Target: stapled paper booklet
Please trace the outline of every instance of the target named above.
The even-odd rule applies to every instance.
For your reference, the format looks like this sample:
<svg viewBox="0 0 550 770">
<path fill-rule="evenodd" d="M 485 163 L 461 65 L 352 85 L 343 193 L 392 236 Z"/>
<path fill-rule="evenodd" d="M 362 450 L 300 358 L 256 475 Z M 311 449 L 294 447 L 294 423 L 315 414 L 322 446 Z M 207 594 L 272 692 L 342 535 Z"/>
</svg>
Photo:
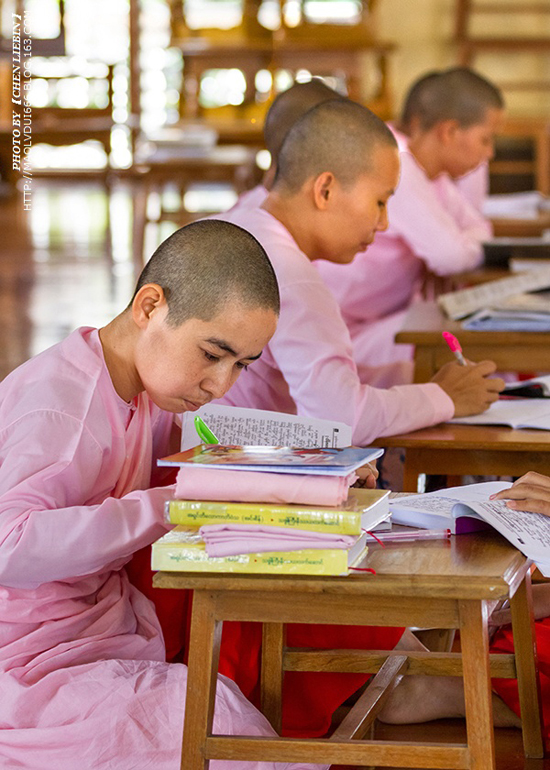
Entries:
<svg viewBox="0 0 550 770">
<path fill-rule="evenodd" d="M 189 449 L 200 443 L 194 425 L 194 416 L 199 415 L 213 432 L 222 444 L 261 445 L 303 447 L 346 447 L 352 444 L 352 428 L 346 424 L 330 420 L 311 418 L 265 410 L 243 408 L 214 404 L 201 407 L 197 412 L 187 412 L 182 415 L 182 451 Z"/>
</svg>

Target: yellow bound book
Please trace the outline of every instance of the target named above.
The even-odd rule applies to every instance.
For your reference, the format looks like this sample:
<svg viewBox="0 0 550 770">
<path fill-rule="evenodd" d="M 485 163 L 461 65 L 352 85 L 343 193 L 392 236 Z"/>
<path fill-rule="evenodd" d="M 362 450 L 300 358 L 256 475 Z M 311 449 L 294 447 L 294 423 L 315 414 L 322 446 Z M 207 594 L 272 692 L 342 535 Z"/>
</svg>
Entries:
<svg viewBox="0 0 550 770">
<path fill-rule="evenodd" d="M 317 506 L 201 501 L 172 500 L 166 504 L 168 521 L 174 524 L 197 527 L 214 524 L 241 523 L 269 526 L 287 527 L 311 531 L 332 532 L 336 534 L 360 535 L 362 529 L 371 530 L 389 517 L 389 490 L 350 489 L 348 500 L 340 508 Z"/>
<path fill-rule="evenodd" d="M 217 572 L 269 574 L 314 575 L 347 575 L 350 568 L 362 561 L 367 552 L 365 533 L 359 537 L 350 549 L 314 549 L 246 554 L 222 557 L 207 557 L 204 543 L 199 541 L 195 530 L 178 526 L 152 545 L 152 570 L 191 572 Z"/>
</svg>

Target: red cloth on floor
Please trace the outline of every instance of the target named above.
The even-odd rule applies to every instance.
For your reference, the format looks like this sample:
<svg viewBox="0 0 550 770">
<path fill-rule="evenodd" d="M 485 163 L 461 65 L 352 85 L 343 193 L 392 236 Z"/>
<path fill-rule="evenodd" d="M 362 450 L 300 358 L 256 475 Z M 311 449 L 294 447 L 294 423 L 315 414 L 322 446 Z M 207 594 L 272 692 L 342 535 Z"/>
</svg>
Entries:
<svg viewBox="0 0 550 770">
<path fill-rule="evenodd" d="M 284 679 L 283 702 L 283 735 L 295 737 L 317 737 L 323 735 L 330 729 L 333 712 L 370 678 L 367 674 L 287 672 Z M 187 655 L 192 597 L 192 591 L 157 589 L 152 588 L 152 573 L 150 569 L 150 546 L 136 553 L 127 568 L 132 583 L 154 602 L 164 635 L 168 661 L 187 661 Z M 226 622 L 223 626 L 219 671 L 237 683 L 245 696 L 259 707 L 261 628 L 259 623 Z M 403 633 L 403 628 L 294 624 L 287 627 L 287 646 L 333 649 L 393 649 Z"/>
<path fill-rule="evenodd" d="M 541 689 L 541 697 L 543 713 L 544 731 L 547 747 L 550 748 L 550 618 L 546 618 L 535 622 L 535 628 Z M 508 706 L 512 710 L 520 717 L 520 712 L 517 679 L 492 679 L 492 685 L 494 690 Z M 490 651 L 496 653 L 514 653 L 512 629 L 509 625 L 499 628 L 490 647 Z"/>
</svg>

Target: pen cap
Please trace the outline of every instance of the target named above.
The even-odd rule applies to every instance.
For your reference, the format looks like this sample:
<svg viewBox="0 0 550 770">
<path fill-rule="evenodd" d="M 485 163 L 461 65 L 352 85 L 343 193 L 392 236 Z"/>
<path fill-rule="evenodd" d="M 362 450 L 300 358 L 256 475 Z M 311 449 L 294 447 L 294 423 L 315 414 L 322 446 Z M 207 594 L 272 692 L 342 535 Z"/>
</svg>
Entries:
<svg viewBox="0 0 550 770">
<path fill-rule="evenodd" d="M 219 442 L 217 438 L 214 433 L 210 430 L 204 421 L 197 415 L 194 419 L 195 428 L 198 435 L 202 442 L 208 444 L 218 444 Z"/>
<path fill-rule="evenodd" d="M 461 346 L 457 338 L 451 333 L 447 331 L 443 331 L 442 335 L 445 341 L 452 352 L 462 352 Z"/>
</svg>

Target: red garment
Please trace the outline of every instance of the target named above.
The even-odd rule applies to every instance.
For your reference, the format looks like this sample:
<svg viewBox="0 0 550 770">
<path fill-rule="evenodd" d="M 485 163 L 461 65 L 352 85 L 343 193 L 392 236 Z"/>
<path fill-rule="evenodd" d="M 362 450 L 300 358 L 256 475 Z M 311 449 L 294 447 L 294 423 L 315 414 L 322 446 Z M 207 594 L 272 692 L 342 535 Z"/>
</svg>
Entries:
<svg viewBox="0 0 550 770">
<path fill-rule="evenodd" d="M 544 728 L 544 733 L 548 749 L 550 745 L 550 618 L 546 618 L 536 621 L 535 628 L 540 680 Z M 492 679 L 492 685 L 494 690 L 510 708 L 520 717 L 520 710 L 517 683 L 517 679 Z M 490 652 L 501 653 L 514 653 L 514 648 L 512 630 L 511 625 L 500 627 L 491 644 Z"/>
<path fill-rule="evenodd" d="M 369 679 L 369 675 L 354 674 L 287 672 L 284 680 L 283 703 L 283 735 L 295 737 L 320 737 L 330 729 L 333 712 Z M 129 576 L 134 585 L 154 602 L 164 635 L 167 651 L 167 661 L 187 661 L 187 655 L 192 598 L 191 591 L 152 589 L 152 574 L 150 570 L 150 546 L 137 553 L 128 567 Z M 226 621 L 223 625 L 219 672 L 234 680 L 248 699 L 259 707 L 261 628 L 259 623 Z M 287 644 L 291 647 L 311 647 L 323 649 L 393 649 L 403 633 L 403 628 L 294 624 L 287 627 Z"/>
</svg>

